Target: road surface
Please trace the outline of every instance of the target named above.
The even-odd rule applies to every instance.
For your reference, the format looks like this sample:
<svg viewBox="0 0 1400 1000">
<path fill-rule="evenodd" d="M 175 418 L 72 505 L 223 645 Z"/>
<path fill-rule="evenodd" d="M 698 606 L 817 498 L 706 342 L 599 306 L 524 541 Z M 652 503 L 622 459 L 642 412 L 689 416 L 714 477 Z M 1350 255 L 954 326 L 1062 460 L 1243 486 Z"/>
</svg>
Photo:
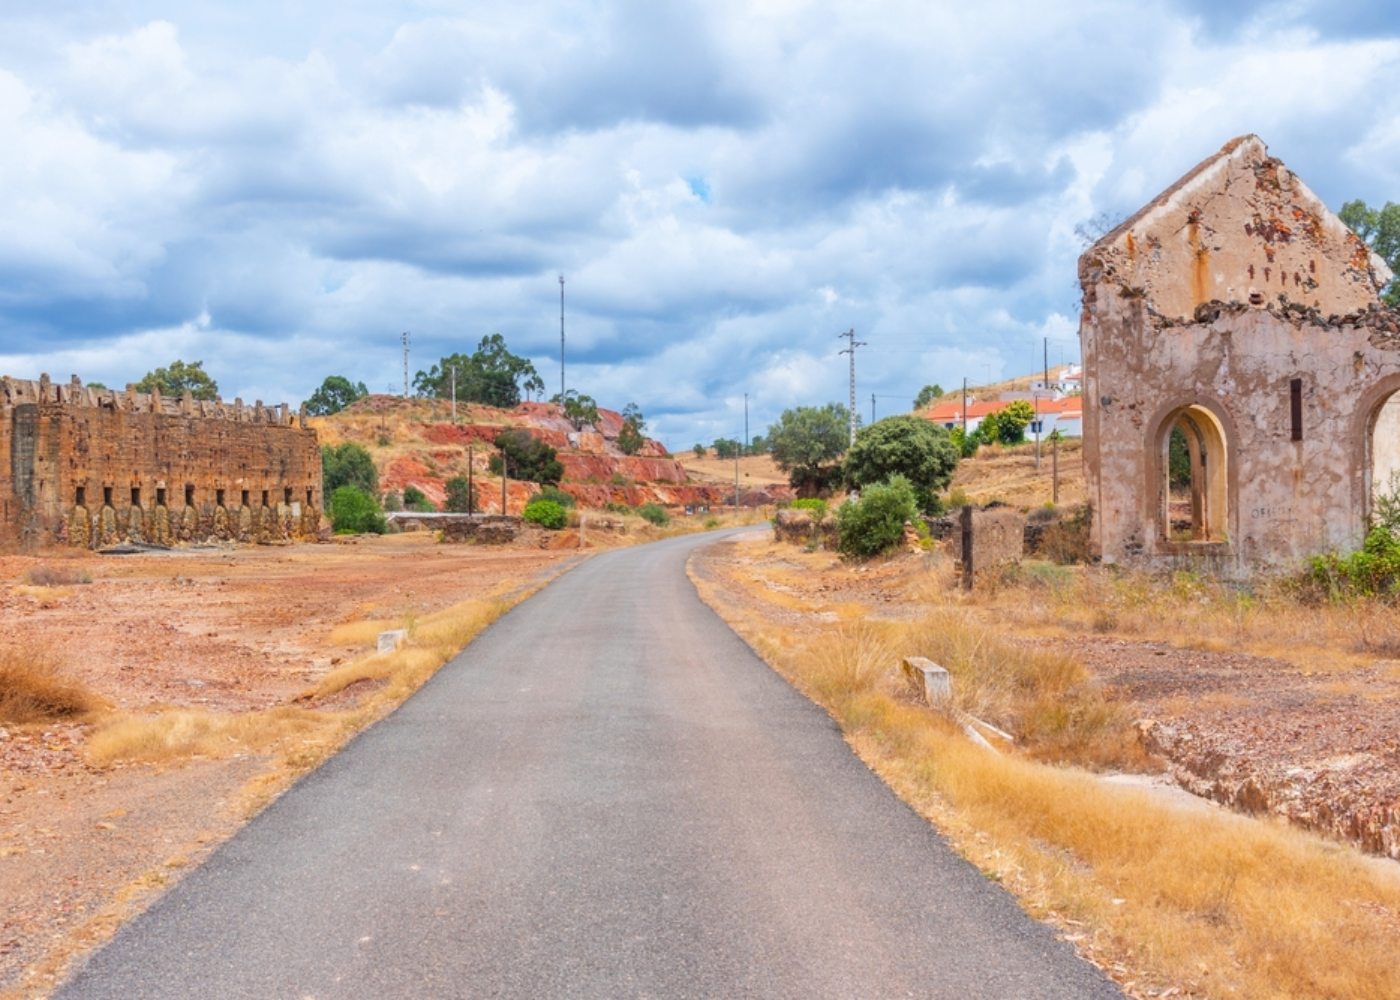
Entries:
<svg viewBox="0 0 1400 1000">
<path fill-rule="evenodd" d="M 1092 998 L 1121 996 L 1111 983 L 962 859 L 852 755 L 833 722 L 768 668 L 698 598 L 683 569 L 689 551 L 713 539 L 691 536 L 601 555 L 585 562 L 497 622 L 401 707 L 284 795 L 86 963 L 59 993 L 64 998 L 713 997 L 821 997 Z"/>
</svg>

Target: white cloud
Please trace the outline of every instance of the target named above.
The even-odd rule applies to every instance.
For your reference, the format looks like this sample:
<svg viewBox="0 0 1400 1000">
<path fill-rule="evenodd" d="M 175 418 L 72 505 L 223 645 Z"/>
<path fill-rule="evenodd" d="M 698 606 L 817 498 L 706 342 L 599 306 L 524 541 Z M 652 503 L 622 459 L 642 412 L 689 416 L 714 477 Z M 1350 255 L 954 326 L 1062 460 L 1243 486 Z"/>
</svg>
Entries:
<svg viewBox="0 0 1400 1000">
<path fill-rule="evenodd" d="M 581 7 L 536 0 L 445 15 L 432 4 L 199 5 L 135 14 L 79 0 L 59 14 L 0 14 L 0 142 L 17 153 L 0 161 L 0 368 L 24 376 L 44 367 L 120 383 L 180 354 L 200 357 L 228 390 L 295 401 L 334 371 L 379 388 L 397 381 L 397 333 L 411 328 L 422 364 L 497 330 L 547 371 L 557 361 L 558 272 L 567 274 L 571 380 L 611 406 L 635 400 L 673 444 L 730 435 L 746 388 L 756 431 L 787 406 L 845 398 L 845 368 L 833 336 L 851 326 L 871 345 L 859 356 L 861 397 L 910 395 L 926 382 L 959 383 L 1031 368 L 1044 336 L 1073 349 L 1079 222 L 1098 212 L 1127 213 L 1238 131 L 1257 131 L 1326 198 L 1394 199 L 1400 179 L 1400 40 L 1312 4 L 1269 10 L 1236 25 L 1222 8 L 1143 7 L 1127 18 L 1108 0 L 1058 4 L 827 0 L 654 4 L 617 0 Z"/>
</svg>

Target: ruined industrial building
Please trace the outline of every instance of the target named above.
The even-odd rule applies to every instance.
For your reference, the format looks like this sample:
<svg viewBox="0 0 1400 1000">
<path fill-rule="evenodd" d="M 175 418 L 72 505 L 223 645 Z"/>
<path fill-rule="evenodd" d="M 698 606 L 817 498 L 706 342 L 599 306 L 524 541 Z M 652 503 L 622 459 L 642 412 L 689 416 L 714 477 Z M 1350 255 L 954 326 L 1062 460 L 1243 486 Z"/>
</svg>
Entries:
<svg viewBox="0 0 1400 1000">
<path fill-rule="evenodd" d="M 1391 272 L 1255 135 L 1231 141 L 1084 253 L 1078 265 L 1084 300 L 1080 331 L 1084 365 L 1084 454 L 1088 493 L 1093 509 L 1092 548 L 1104 562 L 1163 566 L 1191 564 L 1238 576 L 1258 567 L 1289 565 L 1310 554 L 1359 546 L 1376 492 L 1392 490 L 1400 470 L 1400 385 L 1400 317 L 1379 301 Z"/>
<path fill-rule="evenodd" d="M 317 533 L 321 507 L 321 462 L 315 434 L 285 404 L 277 407 L 195 400 L 187 392 L 181 399 L 84 387 L 75 376 L 69 384 L 52 383 L 45 375 L 39 381 L 0 379 L 0 545 L 30 546 L 56 544 L 100 548 L 123 542 L 163 545 L 201 541 L 273 541 Z"/>
</svg>

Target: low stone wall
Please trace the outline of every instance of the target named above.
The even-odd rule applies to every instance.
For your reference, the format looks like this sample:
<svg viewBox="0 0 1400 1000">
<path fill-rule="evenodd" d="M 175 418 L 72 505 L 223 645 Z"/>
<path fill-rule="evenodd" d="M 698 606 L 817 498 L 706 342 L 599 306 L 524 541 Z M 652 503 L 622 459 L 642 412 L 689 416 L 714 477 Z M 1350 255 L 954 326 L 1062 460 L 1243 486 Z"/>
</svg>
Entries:
<svg viewBox="0 0 1400 1000">
<path fill-rule="evenodd" d="M 524 523 L 522 519 L 514 516 L 491 515 L 443 514 L 433 524 L 442 530 L 442 541 L 454 543 L 508 544 L 518 538 Z"/>
<path fill-rule="evenodd" d="M 830 514 L 821 519 L 816 518 L 810 510 L 802 509 L 785 509 L 777 512 L 774 521 L 775 538 L 779 541 L 801 545 L 820 544 L 833 549 L 836 543 L 836 519 Z"/>
</svg>

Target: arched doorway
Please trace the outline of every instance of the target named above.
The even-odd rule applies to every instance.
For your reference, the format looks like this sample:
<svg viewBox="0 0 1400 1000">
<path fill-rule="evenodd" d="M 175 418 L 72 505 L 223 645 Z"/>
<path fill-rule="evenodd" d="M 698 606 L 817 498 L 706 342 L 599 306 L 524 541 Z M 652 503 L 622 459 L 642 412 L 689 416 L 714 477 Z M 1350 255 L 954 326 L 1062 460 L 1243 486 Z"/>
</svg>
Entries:
<svg viewBox="0 0 1400 1000">
<path fill-rule="evenodd" d="M 1368 489 L 1365 493 L 1367 525 L 1373 521 L 1377 512 L 1377 499 L 1400 499 L 1400 390 L 1391 394 L 1377 407 L 1371 420 L 1368 447 Z"/>
<path fill-rule="evenodd" d="M 1210 411 L 1198 405 L 1189 405 L 1171 412 L 1160 426 L 1157 442 L 1159 497 L 1159 538 L 1175 543 L 1219 543 L 1227 540 L 1229 455 L 1224 430 L 1219 421 Z"/>
</svg>

